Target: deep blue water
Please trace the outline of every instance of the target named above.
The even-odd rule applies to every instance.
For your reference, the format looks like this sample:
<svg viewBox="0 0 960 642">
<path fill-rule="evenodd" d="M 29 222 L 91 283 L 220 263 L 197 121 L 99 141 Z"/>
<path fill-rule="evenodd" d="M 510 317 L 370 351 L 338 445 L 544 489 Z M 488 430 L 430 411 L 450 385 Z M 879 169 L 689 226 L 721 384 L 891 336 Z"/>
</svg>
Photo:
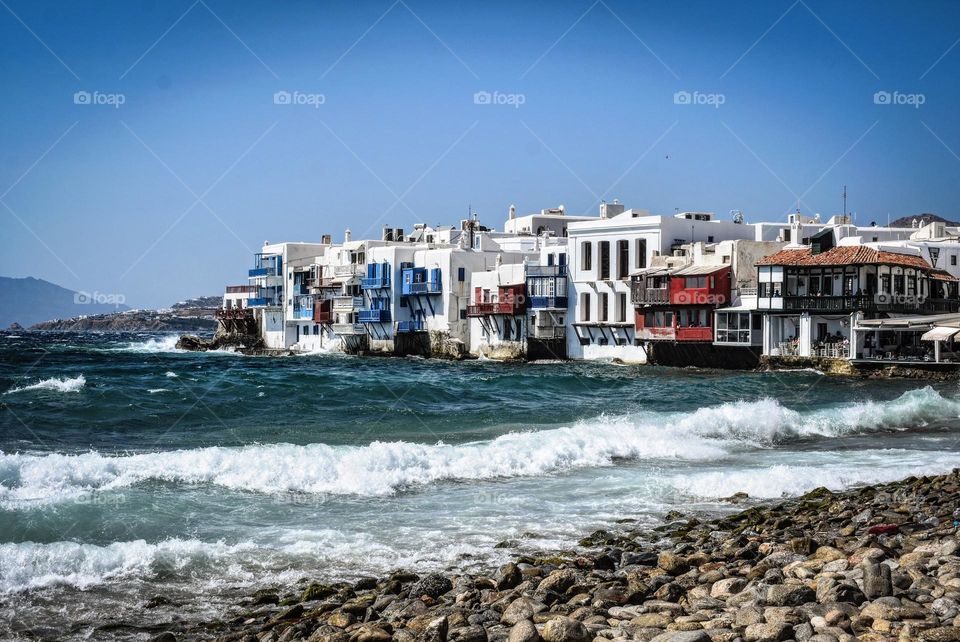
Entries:
<svg viewBox="0 0 960 642">
<path fill-rule="evenodd" d="M 202 616 L 259 585 L 294 582 L 304 576 L 343 578 L 382 573 L 395 567 L 439 568 L 493 565 L 520 550 L 572 546 L 582 534 L 625 517 L 654 520 L 673 507 L 723 511 L 720 499 L 742 490 L 759 499 L 802 493 L 820 484 L 835 488 L 951 469 L 960 463 L 960 390 L 955 383 L 927 385 L 914 381 L 864 381 L 826 377 L 814 372 L 742 373 L 578 363 L 511 364 L 347 357 L 335 354 L 260 359 L 228 353 L 185 354 L 172 349 L 175 338 L 161 335 L 6 335 L 0 336 L 0 633 L 29 630 L 55 638 L 107 637 L 98 627 L 110 622 L 158 622 Z M 143 611 L 143 602 L 159 594 L 185 605 Z M 121 627 L 108 635 L 124 639 L 149 635 Z M 493 548 L 501 540 L 513 540 L 511 548 Z"/>
</svg>

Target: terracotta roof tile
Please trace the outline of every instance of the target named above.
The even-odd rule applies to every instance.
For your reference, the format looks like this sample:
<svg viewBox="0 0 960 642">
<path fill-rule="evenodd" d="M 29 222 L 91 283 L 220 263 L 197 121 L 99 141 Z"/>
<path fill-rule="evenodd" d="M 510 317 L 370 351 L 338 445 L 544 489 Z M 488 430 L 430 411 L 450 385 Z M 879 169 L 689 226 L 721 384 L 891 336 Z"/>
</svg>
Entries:
<svg viewBox="0 0 960 642">
<path fill-rule="evenodd" d="M 931 272 L 932 268 L 922 257 L 878 250 L 865 246 L 841 246 L 816 254 L 812 254 L 811 248 L 791 249 L 782 250 L 761 259 L 756 265 L 826 266 L 847 265 L 886 264 L 920 268 Z"/>
</svg>

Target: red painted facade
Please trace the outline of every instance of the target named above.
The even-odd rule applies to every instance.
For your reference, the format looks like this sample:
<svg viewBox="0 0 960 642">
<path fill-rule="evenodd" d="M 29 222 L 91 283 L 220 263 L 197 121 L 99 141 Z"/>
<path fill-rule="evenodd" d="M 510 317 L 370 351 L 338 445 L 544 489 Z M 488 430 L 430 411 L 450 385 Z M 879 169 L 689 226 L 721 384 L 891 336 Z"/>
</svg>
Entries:
<svg viewBox="0 0 960 642">
<path fill-rule="evenodd" d="M 676 274 L 669 276 L 669 304 L 637 307 L 635 317 L 636 338 L 643 340 L 689 342 L 713 342 L 713 310 L 729 304 L 731 292 L 731 270 L 729 266 L 724 266 L 711 273 L 691 275 Z"/>
<path fill-rule="evenodd" d="M 525 284 L 520 284 L 511 285 L 498 287 L 496 292 L 490 292 L 489 301 L 484 301 L 483 287 L 475 287 L 474 302 L 466 308 L 468 316 L 500 315 L 514 316 L 524 314 L 526 307 Z"/>
</svg>

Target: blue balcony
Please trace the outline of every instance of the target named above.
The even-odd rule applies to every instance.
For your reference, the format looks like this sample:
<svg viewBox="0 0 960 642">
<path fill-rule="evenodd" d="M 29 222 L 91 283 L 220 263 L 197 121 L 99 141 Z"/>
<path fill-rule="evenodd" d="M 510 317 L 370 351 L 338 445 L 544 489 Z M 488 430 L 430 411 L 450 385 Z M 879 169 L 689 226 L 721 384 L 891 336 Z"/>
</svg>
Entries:
<svg viewBox="0 0 960 642">
<path fill-rule="evenodd" d="M 385 289 L 391 287 L 391 280 L 389 275 L 373 277 L 366 277 L 361 280 L 361 287 L 365 290 Z"/>
<path fill-rule="evenodd" d="M 306 319 L 313 320 L 313 308 L 311 307 L 309 308 L 295 308 L 293 315 L 295 319 Z"/>
<path fill-rule="evenodd" d="M 528 300 L 530 308 L 557 308 L 566 309 L 568 305 L 568 296 L 529 296 Z"/>
<path fill-rule="evenodd" d="M 442 289 L 440 281 L 427 281 L 425 282 L 421 282 L 405 283 L 402 292 L 403 295 L 416 294 L 432 294 L 441 293 Z"/>
<path fill-rule="evenodd" d="M 360 323 L 387 323 L 391 321 L 391 313 L 389 309 L 364 309 L 359 311 L 359 315 L 358 319 Z"/>
<path fill-rule="evenodd" d="M 249 277 L 257 277 L 276 276 L 277 272 L 275 267 L 262 267 L 260 268 L 255 268 L 249 269 L 248 274 Z"/>
<path fill-rule="evenodd" d="M 270 305 L 269 299 L 265 298 L 249 298 L 247 302 L 248 307 L 264 307 Z"/>
<path fill-rule="evenodd" d="M 401 321 L 397 323 L 397 333 L 406 333 L 423 331 L 424 328 L 422 320 L 415 320 L 411 321 Z"/>
<path fill-rule="evenodd" d="M 401 295 L 428 294 L 436 294 L 441 293 L 442 289 L 441 271 L 440 268 L 434 268 L 429 270 L 429 275 L 426 268 L 409 267 L 402 270 L 402 282 Z"/>
</svg>

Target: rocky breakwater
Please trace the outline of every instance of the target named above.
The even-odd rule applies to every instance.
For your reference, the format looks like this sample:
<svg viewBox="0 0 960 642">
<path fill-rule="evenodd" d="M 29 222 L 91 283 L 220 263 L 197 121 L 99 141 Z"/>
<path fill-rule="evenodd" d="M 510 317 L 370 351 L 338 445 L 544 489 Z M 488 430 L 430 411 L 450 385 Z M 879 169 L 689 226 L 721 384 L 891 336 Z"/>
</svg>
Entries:
<svg viewBox="0 0 960 642">
<path fill-rule="evenodd" d="M 581 540 L 581 550 L 546 558 L 523 557 L 488 574 L 417 574 L 404 571 L 352 583 L 316 584 L 262 591 L 245 602 L 241 617 L 181 633 L 185 639 L 215 639 L 226 642 L 592 642 L 636 640 L 642 642 L 890 641 L 960 642 L 960 548 L 956 514 L 960 493 L 960 470 L 946 476 L 910 479 L 836 494 L 821 488 L 797 499 L 773 505 L 762 505 L 708 521 L 672 513 L 660 528 L 599 532 Z"/>
</svg>

